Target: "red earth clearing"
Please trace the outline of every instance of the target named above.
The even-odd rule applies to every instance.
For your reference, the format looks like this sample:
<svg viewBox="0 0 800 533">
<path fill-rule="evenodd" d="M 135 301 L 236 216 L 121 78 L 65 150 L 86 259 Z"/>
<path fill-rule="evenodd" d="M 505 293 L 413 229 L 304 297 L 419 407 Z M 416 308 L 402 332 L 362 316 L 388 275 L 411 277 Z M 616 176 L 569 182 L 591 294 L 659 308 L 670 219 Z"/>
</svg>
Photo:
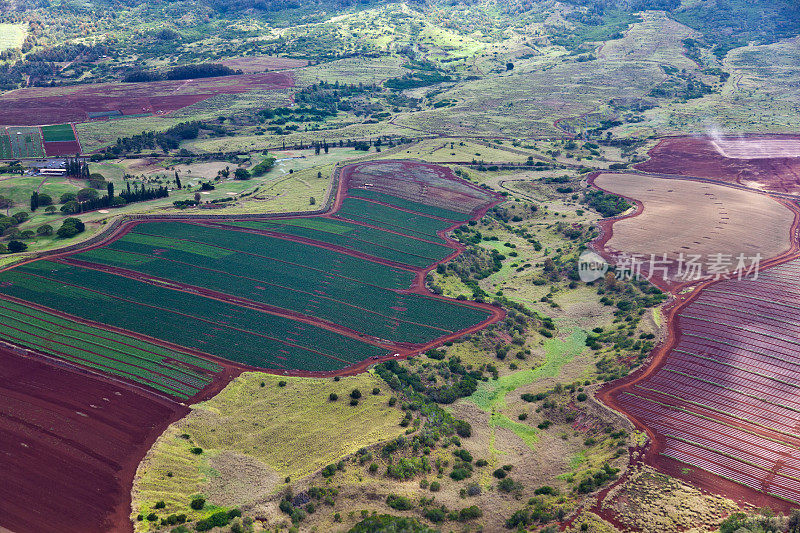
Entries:
<svg viewBox="0 0 800 533">
<path fill-rule="evenodd" d="M 658 174 L 666 174 L 714 179 L 754 189 L 794 195 L 800 195 L 800 135 L 748 135 L 744 136 L 680 137 L 665 138 L 649 152 L 650 159 L 635 166 L 638 170 Z"/>
<path fill-rule="evenodd" d="M 132 531 L 130 520 L 130 493 L 136 468 L 155 440 L 167 426 L 187 413 L 187 406 L 134 386 L 84 371 L 74 366 L 2 345 L 0 349 L 0 390 L 3 400 L 0 404 L 0 467 L 4 481 L 0 486 L 0 521 L 3 527 L 18 533 L 52 531 L 83 533 L 90 531 Z M 227 383 L 234 374 L 229 374 L 205 393 L 209 397 Z"/>
<path fill-rule="evenodd" d="M 40 88 L 26 88 L 8 92 L 0 96 L 0 125 L 37 125 L 87 121 L 105 112 L 116 113 L 117 116 L 167 113 L 207 99 L 217 94 L 235 94 L 248 92 L 252 90 L 277 90 L 295 86 L 292 74 L 281 72 L 269 72 L 187 80 L 129 83 L 106 83 L 66 87 Z"/>
</svg>

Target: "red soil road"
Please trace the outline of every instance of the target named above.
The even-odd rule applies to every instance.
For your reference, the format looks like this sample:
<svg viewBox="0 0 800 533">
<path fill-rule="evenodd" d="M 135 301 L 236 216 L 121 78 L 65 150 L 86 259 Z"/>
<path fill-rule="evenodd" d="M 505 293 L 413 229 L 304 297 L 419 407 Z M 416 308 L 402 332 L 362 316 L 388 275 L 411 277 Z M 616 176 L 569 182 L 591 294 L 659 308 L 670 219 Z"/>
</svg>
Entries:
<svg viewBox="0 0 800 533">
<path fill-rule="evenodd" d="M 84 371 L 70 365 L 36 356 L 24 355 L 0 346 L 0 467 L 4 481 L 0 486 L 0 525 L 15 532 L 38 532 L 51 531 L 83 533 L 90 531 L 133 531 L 129 516 L 130 493 L 136 468 L 152 444 L 168 425 L 186 414 L 187 407 L 146 391 Z"/>
<path fill-rule="evenodd" d="M 741 138 L 724 138 L 742 143 L 753 143 L 753 153 L 756 159 L 741 159 L 723 156 L 714 145 L 714 140 L 708 137 L 672 137 L 663 139 L 649 153 L 650 159 L 634 166 L 639 170 L 652 173 L 671 174 L 683 176 L 709 178 L 757 189 L 800 196 L 800 153 L 791 154 L 795 157 L 773 157 L 781 152 L 763 148 L 771 141 L 783 142 L 795 140 L 800 141 L 800 135 L 748 135 Z M 737 152 L 742 155 L 741 146 Z M 781 155 L 791 155 L 790 151 Z"/>
<path fill-rule="evenodd" d="M 791 506 L 786 501 L 778 499 L 694 467 L 687 469 L 687 465 L 660 454 L 666 444 L 661 435 L 648 426 L 647 421 L 640 420 L 625 409 L 619 400 L 620 395 L 633 390 L 635 385 L 645 382 L 659 371 L 666 363 L 669 355 L 680 339 L 680 332 L 677 327 L 677 314 L 700 295 L 705 288 L 725 280 L 706 280 L 677 283 L 654 276 L 650 281 L 664 291 L 671 293 L 672 298 L 662 310 L 667 326 L 665 337 L 650 355 L 642 367 L 625 377 L 607 384 L 600 388 L 596 395 L 598 399 L 613 409 L 626 415 L 638 429 L 647 433 L 651 443 L 644 455 L 644 462 L 674 477 L 685 480 L 702 489 L 742 502 L 746 502 L 761 506 L 768 505 L 776 509 L 789 510 Z M 794 223 L 789 233 L 790 249 L 780 255 L 761 262 L 759 272 L 800 257 L 800 208 L 793 202 L 780 198 L 774 198 L 795 213 Z M 633 198 L 625 198 L 637 205 L 633 213 L 615 218 L 605 219 L 600 222 L 601 235 L 590 244 L 594 250 L 612 263 L 615 258 L 604 251 L 604 246 L 613 233 L 613 225 L 616 221 L 637 216 L 642 212 L 642 204 Z M 591 184 L 598 173 L 588 177 Z"/>
<path fill-rule="evenodd" d="M 45 88 L 26 88 L 8 92 L 0 96 L 0 125 L 36 125 L 89 121 L 88 112 L 118 111 L 125 115 L 149 113 L 158 114 L 167 113 L 207 99 L 217 94 L 237 94 L 257 90 L 278 90 L 294 86 L 294 78 L 290 73 L 279 72 L 258 73 L 199 79 L 134 83 L 105 83 L 67 87 Z"/>
</svg>

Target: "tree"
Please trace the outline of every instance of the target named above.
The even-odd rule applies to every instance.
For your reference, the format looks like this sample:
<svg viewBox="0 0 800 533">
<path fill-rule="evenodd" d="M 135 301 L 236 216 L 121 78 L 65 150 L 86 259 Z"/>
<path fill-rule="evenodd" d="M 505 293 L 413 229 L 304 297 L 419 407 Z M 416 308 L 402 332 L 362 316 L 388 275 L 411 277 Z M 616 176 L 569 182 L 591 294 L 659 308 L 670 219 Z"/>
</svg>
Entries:
<svg viewBox="0 0 800 533">
<path fill-rule="evenodd" d="M 12 217 L 19 223 L 25 222 L 29 218 L 29 214 L 26 212 L 18 212 L 12 215 Z"/>
<path fill-rule="evenodd" d="M 70 238 L 84 231 L 85 227 L 84 223 L 78 218 L 71 217 L 64 220 L 61 227 L 57 230 L 56 234 L 62 238 Z"/>
<path fill-rule="evenodd" d="M 514 69 L 514 65 L 512 62 L 508 62 L 506 65 L 507 72 L 508 71 L 510 71 Z"/>
<path fill-rule="evenodd" d="M 84 188 L 79 190 L 76 196 L 77 202 L 84 202 L 98 198 L 99 195 L 96 189 L 90 188 Z"/>
<path fill-rule="evenodd" d="M 53 200 L 51 196 L 47 194 L 43 193 L 37 193 L 38 195 L 38 206 L 49 206 L 53 204 Z"/>
<path fill-rule="evenodd" d="M 237 180 L 247 180 L 251 178 L 251 176 L 250 172 L 245 169 L 241 168 L 237 168 L 234 174 L 234 178 Z"/>
<path fill-rule="evenodd" d="M 176 187 L 177 189 L 181 189 L 182 187 L 182 185 L 177 171 L 175 171 L 175 177 Z"/>
<path fill-rule="evenodd" d="M 72 201 L 76 201 L 77 197 L 75 193 L 64 193 L 60 196 L 59 203 L 64 204 L 65 204 Z"/>
<path fill-rule="evenodd" d="M 36 233 L 41 236 L 49 236 L 53 234 L 54 230 L 52 226 L 48 224 L 45 224 L 40 226 L 36 229 Z"/>
<path fill-rule="evenodd" d="M 107 194 L 109 199 L 113 199 L 114 197 L 114 186 L 112 182 L 108 182 L 107 185 Z"/>
<path fill-rule="evenodd" d="M 78 202 L 73 200 L 66 203 L 61 207 L 61 212 L 65 214 L 75 214 L 80 212 L 81 208 Z"/>
<path fill-rule="evenodd" d="M 30 206 L 31 212 L 34 212 L 39 206 L 39 196 L 38 192 L 34 191 L 31 195 L 30 202 Z"/>
<path fill-rule="evenodd" d="M 362 398 L 361 397 L 362 395 L 359 389 L 353 389 L 353 390 L 350 394 L 351 398 L 356 399 Z"/>
<path fill-rule="evenodd" d="M 16 253 L 23 252 L 27 249 L 27 244 L 17 240 L 13 240 L 8 243 L 8 251 L 12 253 Z"/>
</svg>

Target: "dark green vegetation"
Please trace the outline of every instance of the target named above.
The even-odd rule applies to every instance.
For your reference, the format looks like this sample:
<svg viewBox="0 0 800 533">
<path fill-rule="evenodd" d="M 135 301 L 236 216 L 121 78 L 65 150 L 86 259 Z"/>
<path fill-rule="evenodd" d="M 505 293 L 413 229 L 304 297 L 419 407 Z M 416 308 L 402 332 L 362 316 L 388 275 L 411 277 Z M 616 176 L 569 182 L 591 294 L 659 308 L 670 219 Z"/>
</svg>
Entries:
<svg viewBox="0 0 800 533">
<path fill-rule="evenodd" d="M 252 366 L 313 371 L 333 371 L 388 352 L 385 342 L 424 344 L 481 323 L 489 317 L 488 311 L 462 303 L 408 292 L 416 272 L 410 267 L 423 267 L 440 260 L 453 252 L 436 233 L 452 224 L 357 199 L 347 210 L 355 218 L 373 217 L 399 226 L 415 224 L 440 244 L 347 221 L 318 217 L 203 225 L 180 222 L 153 222 L 137 224 L 128 234 L 104 246 L 75 254 L 59 262 L 41 261 L 25 264 L 1 275 L 0 292 L 83 318 L 147 335 Z M 350 255 L 350 250 L 410 266 L 395 268 Z M 314 243 L 295 242 L 294 237 L 309 239 Z M 341 247 L 333 250 L 323 247 L 331 244 Z M 250 228 L 271 233 L 251 232 Z"/>
<path fill-rule="evenodd" d="M 3 339 L 65 360 L 125 378 L 179 398 L 190 398 L 210 383 L 212 373 L 220 370 L 219 366 L 201 358 L 165 348 L 136 338 L 77 323 L 61 317 L 9 301 L 3 301 L 0 305 L 0 333 Z"/>
<path fill-rule="evenodd" d="M 452 253 L 452 249 L 442 244 L 437 244 L 351 223 L 318 218 L 319 219 L 294 219 L 264 222 L 241 222 L 234 224 L 239 227 L 286 234 L 309 239 L 328 244 L 343 247 L 381 259 L 415 267 L 425 267 L 442 260 Z"/>
<path fill-rule="evenodd" d="M 62 124 L 60 125 L 42 126 L 41 130 L 44 142 L 55 142 L 76 141 L 75 136 L 71 125 L 67 124 Z"/>
</svg>

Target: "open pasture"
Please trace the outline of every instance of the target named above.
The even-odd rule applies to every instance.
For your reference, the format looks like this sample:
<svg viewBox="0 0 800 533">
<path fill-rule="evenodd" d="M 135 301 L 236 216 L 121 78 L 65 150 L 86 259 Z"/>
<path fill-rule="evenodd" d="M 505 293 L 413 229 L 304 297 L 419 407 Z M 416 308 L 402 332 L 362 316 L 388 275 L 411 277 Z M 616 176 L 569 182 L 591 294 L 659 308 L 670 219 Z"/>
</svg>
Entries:
<svg viewBox="0 0 800 533">
<path fill-rule="evenodd" d="M 149 114 L 162 115 L 202 101 L 219 94 L 238 94 L 256 90 L 276 90 L 293 86 L 295 80 L 289 73 L 269 72 L 187 80 L 165 81 L 134 83 L 105 83 L 74 87 L 40 88 L 21 89 L 4 94 L 0 99 L 0 124 L 13 125 L 55 124 L 66 122 L 86 122 L 92 117 L 107 118 L 111 115 L 122 116 Z"/>
<path fill-rule="evenodd" d="M 627 413 L 655 439 L 649 455 L 650 461 L 679 477 L 687 477 L 703 486 L 762 505 L 767 504 L 787 509 L 800 503 L 800 440 L 796 431 L 800 418 L 800 320 L 796 317 L 800 304 L 800 261 L 795 260 L 761 273 L 754 279 L 720 281 L 707 287 L 691 302 L 676 310 L 673 340 L 653 369 L 612 391 L 612 403 Z"/>
<path fill-rule="evenodd" d="M 760 253 L 762 262 L 790 250 L 790 233 L 795 215 L 790 209 L 766 195 L 709 183 L 659 178 L 641 175 L 604 173 L 597 176 L 593 183 L 605 191 L 637 200 L 643 205 L 642 212 L 636 216 L 619 220 L 605 221 L 601 245 L 605 253 L 617 256 L 624 253 L 644 256 L 645 267 L 653 253 L 660 260 L 666 253 L 669 264 L 668 280 L 680 280 L 679 259 L 683 253 L 685 268 L 691 255 L 697 255 L 703 266 L 702 273 L 708 273 L 707 263 L 718 253 L 730 258 L 732 272 L 740 254 L 749 259 Z M 653 272 L 663 277 L 663 272 Z"/>
<path fill-rule="evenodd" d="M 649 152 L 650 159 L 635 166 L 640 171 L 708 178 L 733 183 L 755 189 L 796 195 L 800 194 L 800 137 L 780 135 L 766 136 L 724 137 L 684 137 L 666 138 Z"/>
<path fill-rule="evenodd" d="M 424 286 L 424 273 L 461 249 L 442 232 L 484 212 L 497 200 L 492 193 L 458 180 L 438 167 L 400 162 L 397 168 L 384 161 L 344 168 L 339 190 L 359 192 L 357 179 L 373 179 L 389 192 L 395 187 L 417 201 L 380 192 L 379 200 L 355 198 L 339 200 L 335 206 L 348 205 L 348 215 L 373 222 L 350 221 L 332 214 L 306 217 L 279 217 L 250 220 L 208 219 L 128 223 L 111 241 L 90 249 L 23 264 L 0 274 L 0 293 L 99 324 L 104 324 L 253 367 L 277 371 L 336 372 L 391 353 L 406 355 L 482 327 L 503 315 L 490 306 L 432 296 Z M 411 195 L 410 183 L 422 189 Z M 448 187 L 459 201 L 454 205 Z M 461 213 L 444 207 L 459 207 Z"/>
<path fill-rule="evenodd" d="M 92 375 L 63 364 L 21 355 L 0 347 L 0 393 L 5 400 L 0 407 L 0 466 L 4 481 L 0 487 L 0 510 L 4 528 L 13 531 L 58 531 L 66 533 L 83 533 L 87 531 L 125 531 L 131 528 L 129 518 L 130 491 L 137 465 L 155 440 L 168 425 L 188 413 L 188 408 L 140 389 Z"/>
</svg>

